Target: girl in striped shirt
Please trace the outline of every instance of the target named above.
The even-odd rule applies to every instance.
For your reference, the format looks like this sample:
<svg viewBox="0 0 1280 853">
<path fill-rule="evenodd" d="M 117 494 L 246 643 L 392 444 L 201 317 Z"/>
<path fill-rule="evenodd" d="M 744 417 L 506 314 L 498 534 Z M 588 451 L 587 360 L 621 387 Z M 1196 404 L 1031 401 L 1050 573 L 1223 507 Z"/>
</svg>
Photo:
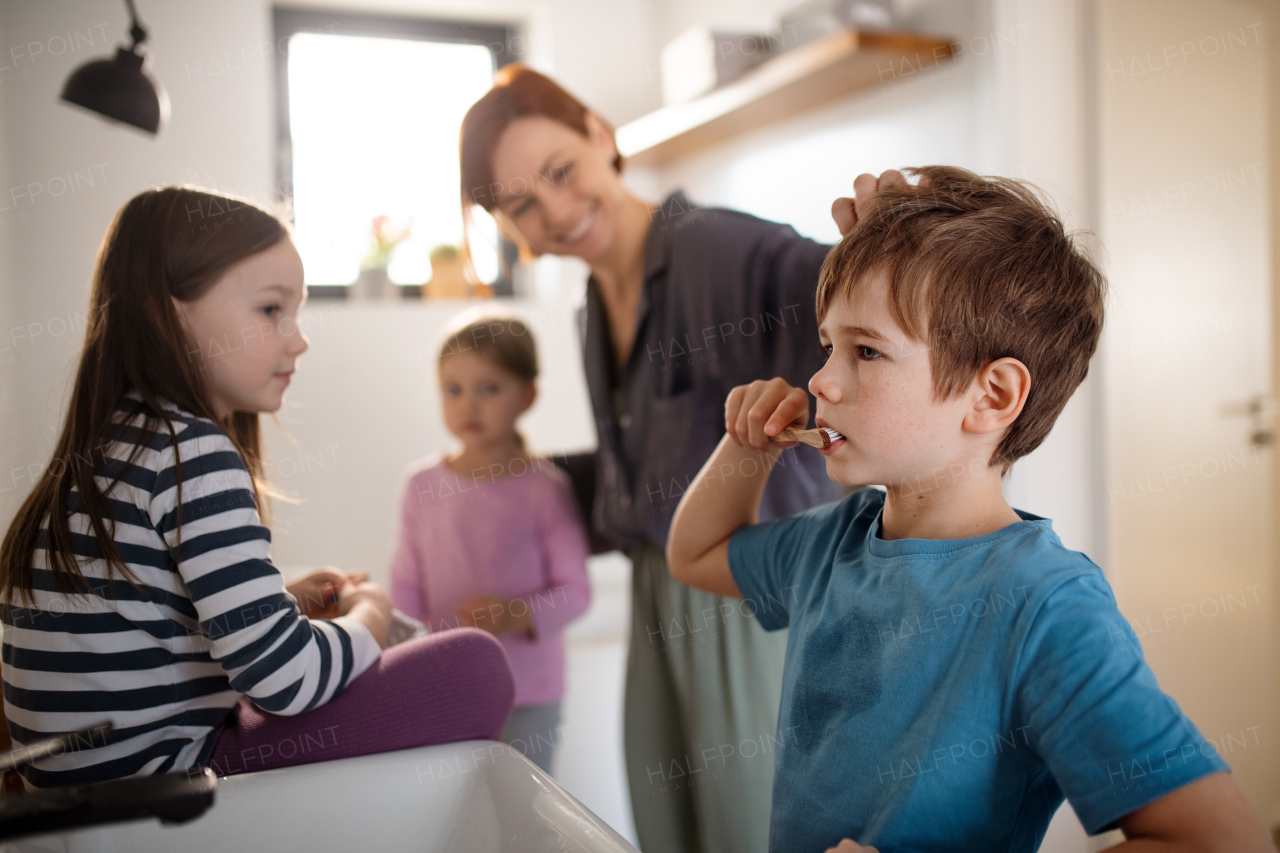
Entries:
<svg viewBox="0 0 1280 853">
<path fill-rule="evenodd" d="M 496 738 L 510 709 L 513 689 L 506 658 L 496 640 L 475 629 L 446 632 L 401 644 L 383 653 L 392 612 L 386 593 L 362 577 L 323 569 L 287 586 L 269 558 L 270 532 L 259 516 L 264 493 L 259 413 L 276 411 L 307 341 L 297 324 L 305 294 L 302 265 L 283 221 L 247 202 L 183 186 L 143 192 L 125 205 L 112 222 L 98 254 L 86 336 L 65 421 L 52 458 L 6 533 L 0 552 L 4 711 L 17 745 L 110 722 L 66 751 L 26 766 L 23 777 L 34 787 L 84 783 L 206 766 L 224 775 L 472 737 Z"/>
</svg>

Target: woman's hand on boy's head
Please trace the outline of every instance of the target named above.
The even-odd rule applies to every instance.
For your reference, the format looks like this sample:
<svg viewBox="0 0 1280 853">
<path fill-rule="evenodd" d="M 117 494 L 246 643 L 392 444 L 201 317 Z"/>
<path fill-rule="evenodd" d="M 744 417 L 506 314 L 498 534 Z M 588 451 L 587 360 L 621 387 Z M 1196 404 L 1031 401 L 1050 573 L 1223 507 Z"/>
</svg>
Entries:
<svg viewBox="0 0 1280 853">
<path fill-rule="evenodd" d="M 857 177 L 854 182 L 854 198 L 840 197 L 833 202 L 831 214 L 839 229 L 842 237 L 848 234 L 857 222 L 865 213 L 870 202 L 881 189 L 891 186 L 907 186 L 907 179 L 898 170 L 887 170 L 878 177 L 865 173 Z"/>
<path fill-rule="evenodd" d="M 776 442 L 773 437 L 788 426 L 806 428 L 809 417 L 809 397 L 805 390 L 789 385 L 784 379 L 776 378 L 768 380 L 757 380 L 749 384 L 733 388 L 727 398 L 725 408 L 726 432 L 737 445 L 766 450 L 775 445 L 789 447 L 797 442 Z"/>
</svg>

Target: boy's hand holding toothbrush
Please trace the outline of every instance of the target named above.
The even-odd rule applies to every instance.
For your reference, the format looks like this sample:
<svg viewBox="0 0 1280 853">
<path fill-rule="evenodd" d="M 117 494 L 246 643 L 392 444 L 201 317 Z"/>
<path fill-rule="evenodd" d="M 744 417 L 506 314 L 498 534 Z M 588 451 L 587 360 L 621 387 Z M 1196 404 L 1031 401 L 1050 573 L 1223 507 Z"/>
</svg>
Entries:
<svg viewBox="0 0 1280 853">
<path fill-rule="evenodd" d="M 790 447 L 799 442 L 821 449 L 827 448 L 840 434 L 829 428 L 805 429 L 809 415 L 809 398 L 804 390 L 790 385 L 780 378 L 760 380 L 732 389 L 726 401 L 726 431 L 736 444 L 761 450 L 768 450 L 773 446 Z"/>
<path fill-rule="evenodd" d="M 730 391 L 725 403 L 725 422 L 727 435 L 739 446 L 766 451 L 778 445 L 785 447 L 793 446 L 797 441 L 781 439 L 778 434 L 787 428 L 802 430 L 807 426 L 809 415 L 809 398 L 805 391 L 790 385 L 780 377 L 768 380 L 757 380 L 747 385 L 737 386 Z"/>
<path fill-rule="evenodd" d="M 758 522 L 759 506 L 770 471 L 783 450 L 800 442 L 826 448 L 835 437 L 826 430 L 806 430 L 810 409 L 808 393 L 778 377 L 735 387 L 729 393 L 725 406 L 726 434 L 685 493 L 674 516 L 667 543 L 667 557 L 672 576 L 690 586 L 720 595 L 742 597 L 728 565 L 728 542 L 734 531 Z"/>
</svg>

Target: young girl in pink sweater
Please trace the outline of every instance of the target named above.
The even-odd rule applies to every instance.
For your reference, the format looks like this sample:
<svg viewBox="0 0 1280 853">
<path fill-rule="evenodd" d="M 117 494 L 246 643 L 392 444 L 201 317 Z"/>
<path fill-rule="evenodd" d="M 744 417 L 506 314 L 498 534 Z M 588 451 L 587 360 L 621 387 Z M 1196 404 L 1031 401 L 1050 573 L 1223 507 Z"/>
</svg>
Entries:
<svg viewBox="0 0 1280 853">
<path fill-rule="evenodd" d="M 462 446 L 410 466 L 402 496 L 398 541 L 390 572 L 392 601 L 399 609 L 428 623 L 433 630 L 462 626 L 478 627 L 498 637 L 508 654 L 516 685 L 515 708 L 501 738 L 549 772 L 565 685 L 564 627 L 585 611 L 591 598 L 585 565 L 589 545 L 566 476 L 544 458 L 530 454 L 515 422 L 535 402 L 538 367 L 535 342 L 525 323 L 511 317 L 486 317 L 457 325 L 447 335 L 439 351 L 438 368 L 445 425 Z"/>
</svg>

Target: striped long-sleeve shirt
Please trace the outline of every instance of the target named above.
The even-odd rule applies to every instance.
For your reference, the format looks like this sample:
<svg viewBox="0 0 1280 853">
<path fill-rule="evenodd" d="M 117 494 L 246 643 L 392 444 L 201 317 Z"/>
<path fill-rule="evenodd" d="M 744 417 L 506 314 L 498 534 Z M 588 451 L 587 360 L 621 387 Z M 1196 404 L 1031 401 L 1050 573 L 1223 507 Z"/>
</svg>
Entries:
<svg viewBox="0 0 1280 853">
<path fill-rule="evenodd" d="M 115 727 L 25 769 L 26 780 L 36 786 L 77 784 L 191 768 L 208 762 L 221 723 L 242 694 L 268 712 L 290 716 L 325 704 L 378 658 L 379 646 L 365 626 L 352 618 L 316 622 L 303 617 L 269 558 L 270 531 L 260 522 L 248 469 L 228 436 L 210 421 L 167 407 L 177 441 L 162 427 L 158 436 L 144 438 L 141 414 L 129 418 L 139 401 L 130 394 L 121 402 L 117 420 L 129 422 L 122 437 L 102 448 L 95 474 L 104 489 L 120 470 L 124 475 L 108 496 L 114 513 L 114 544 L 138 581 L 137 588 L 108 573 L 77 492 L 72 490 L 70 527 L 91 594 L 73 597 L 56 591 L 46 551 L 38 546 L 33 556 L 34 608 L 15 600 L 3 607 L 3 708 L 16 745 L 110 721 Z M 179 531 L 177 466 L 181 459 L 182 507 Z M 131 464 L 125 462 L 137 444 L 144 446 Z"/>
</svg>

